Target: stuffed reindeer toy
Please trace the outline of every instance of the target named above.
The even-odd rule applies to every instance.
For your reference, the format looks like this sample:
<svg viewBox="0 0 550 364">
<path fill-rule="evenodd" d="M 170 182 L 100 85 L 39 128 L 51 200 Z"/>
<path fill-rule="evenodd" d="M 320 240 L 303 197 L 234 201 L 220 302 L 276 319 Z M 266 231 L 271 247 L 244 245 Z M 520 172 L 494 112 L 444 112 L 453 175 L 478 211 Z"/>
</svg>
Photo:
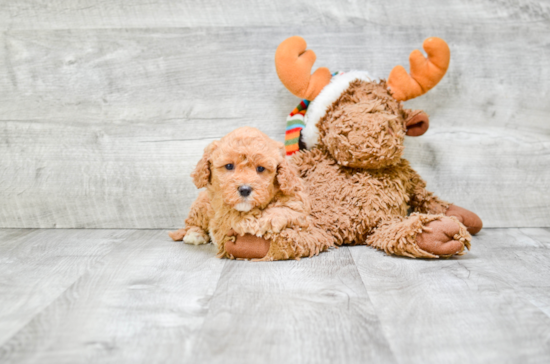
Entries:
<svg viewBox="0 0 550 364">
<path fill-rule="evenodd" d="M 334 245 L 368 245 L 383 250 L 387 253 L 409 257 L 436 258 L 464 254 L 464 248 L 470 248 L 471 235 L 481 231 L 483 221 L 474 213 L 440 199 L 426 189 L 426 183 L 402 156 L 405 135 L 415 137 L 425 133 L 429 125 L 428 115 L 424 111 L 404 109 L 402 102 L 422 95 L 435 86 L 444 76 L 450 61 L 450 49 L 443 40 L 435 37 L 426 39 L 423 45 L 427 59 L 417 49 L 410 54 L 410 76 L 401 65 L 394 68 L 386 81 L 373 79 L 367 72 L 357 71 L 332 75 L 327 68 L 320 68 L 310 75 L 316 57 L 314 52 L 306 49 L 306 43 L 301 37 L 291 37 L 282 42 L 276 51 L 275 64 L 280 79 L 289 91 L 303 100 L 287 119 L 286 152 L 304 180 L 311 202 L 313 219 L 332 236 Z"/>
</svg>

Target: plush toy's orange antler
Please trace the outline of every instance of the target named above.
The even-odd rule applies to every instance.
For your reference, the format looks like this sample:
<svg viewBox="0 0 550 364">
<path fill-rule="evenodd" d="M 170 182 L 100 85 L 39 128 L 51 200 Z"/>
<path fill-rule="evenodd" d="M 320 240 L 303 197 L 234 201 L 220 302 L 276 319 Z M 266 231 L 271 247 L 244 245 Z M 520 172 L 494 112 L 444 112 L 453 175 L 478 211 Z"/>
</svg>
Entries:
<svg viewBox="0 0 550 364">
<path fill-rule="evenodd" d="M 404 68 L 400 65 L 393 68 L 388 78 L 388 84 L 392 92 L 394 98 L 400 101 L 405 101 L 422 95 L 435 86 L 444 76 L 448 68 L 450 60 L 450 49 L 444 40 L 436 37 L 432 37 L 424 40 L 423 47 L 428 56 L 427 60 L 418 49 L 411 52 L 409 59 L 410 65 L 410 77 Z"/>
<path fill-rule="evenodd" d="M 313 74 L 309 74 L 316 59 L 315 53 L 311 50 L 306 50 L 307 45 L 304 39 L 298 36 L 293 36 L 283 41 L 278 47 L 275 54 L 275 64 L 277 73 L 281 81 L 290 92 L 299 97 L 309 100 L 313 100 L 330 81 L 331 77 L 330 71 L 324 67 L 319 68 Z"/>
</svg>

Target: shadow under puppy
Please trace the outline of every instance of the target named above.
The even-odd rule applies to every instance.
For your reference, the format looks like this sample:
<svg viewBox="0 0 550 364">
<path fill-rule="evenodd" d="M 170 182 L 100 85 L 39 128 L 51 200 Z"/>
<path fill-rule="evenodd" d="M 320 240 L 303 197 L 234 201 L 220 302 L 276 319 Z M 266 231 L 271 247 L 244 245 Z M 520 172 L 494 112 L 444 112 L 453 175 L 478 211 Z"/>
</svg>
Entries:
<svg viewBox="0 0 550 364">
<path fill-rule="evenodd" d="M 205 188 L 192 205 L 184 228 L 168 234 L 174 240 L 197 245 L 212 242 L 218 246 L 218 257 L 229 258 L 243 257 L 266 260 L 294 259 L 316 255 L 332 246 L 332 238 L 328 233 L 314 224 L 310 216 L 311 207 L 303 183 L 292 166 L 285 159 L 284 145 L 271 139 L 259 130 L 249 127 L 241 127 L 207 146 L 202 157 L 191 176 L 197 188 Z"/>
</svg>

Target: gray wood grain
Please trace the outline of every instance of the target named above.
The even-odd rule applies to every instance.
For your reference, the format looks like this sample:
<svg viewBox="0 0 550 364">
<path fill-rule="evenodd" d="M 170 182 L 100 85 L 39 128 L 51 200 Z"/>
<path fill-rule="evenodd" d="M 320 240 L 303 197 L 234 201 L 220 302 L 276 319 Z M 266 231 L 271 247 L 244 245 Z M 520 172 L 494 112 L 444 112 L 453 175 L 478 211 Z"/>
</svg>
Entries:
<svg viewBox="0 0 550 364">
<path fill-rule="evenodd" d="M 440 5 L 425 1 L 400 4 L 382 2 L 354 3 L 236 2 L 211 6 L 196 2 L 99 2 L 84 0 L 76 2 L 2 2 L 0 46 L 0 227 L 40 228 L 179 228 L 197 192 L 188 176 L 206 144 L 239 126 L 256 126 L 275 139 L 283 140 L 284 119 L 298 102 L 280 83 L 274 70 L 273 57 L 277 44 L 289 35 L 302 34 L 318 55 L 317 65 L 337 70 L 366 69 L 384 78 L 394 65 L 407 62 L 409 52 L 431 34 L 445 38 L 452 48 L 452 60 L 449 72 L 439 86 L 421 98 L 408 102 L 407 106 L 425 109 L 431 116 L 431 129 L 425 136 L 407 141 L 406 156 L 438 195 L 479 213 L 487 227 L 550 227 L 550 195 L 546 193 L 550 180 L 550 90 L 549 5 L 530 1 L 475 2 L 455 1 Z"/>
<path fill-rule="evenodd" d="M 421 260 L 397 259 L 371 249 L 350 248 L 356 264 L 397 359 L 411 363 L 435 362 L 439 363 L 456 362 L 483 363 L 489 362 L 526 363 L 542 363 L 550 360 L 550 317 L 548 307 L 550 272 L 548 264 L 550 245 L 530 238 L 517 229 L 489 229 L 481 232 L 472 242 L 472 252 L 463 257 L 449 260 Z"/>
<path fill-rule="evenodd" d="M 200 247 L 187 246 L 171 241 L 165 231 L 69 230 L 42 230 L 38 233 L 23 234 L 17 239 L 8 236 L 10 243 L 0 246 L 0 255 L 4 261 L 0 268 L 0 300 L 2 308 L 0 319 L 0 361 L 4 363 L 27 362 L 59 363 L 96 362 L 111 362 L 115 363 L 143 361 L 147 358 L 149 362 L 180 362 L 190 355 L 196 331 L 200 328 L 225 261 L 214 258 L 216 249 L 211 245 Z"/>
<path fill-rule="evenodd" d="M 192 363 L 358 363 L 375 362 L 392 363 L 396 362 L 355 265 L 347 248 L 341 248 L 315 258 L 298 261 L 285 261 L 266 264 L 234 261 L 228 262 L 225 266 L 210 306 L 208 315 L 198 337 L 193 352 Z"/>
<path fill-rule="evenodd" d="M 124 234 L 118 231 L 107 231 L 88 233 L 81 230 L 68 230 L 64 231 L 46 230 L 2 230 L 0 234 L 0 294 L 2 301 L 0 316 L 2 327 L 0 334 L 0 344 L 4 343 L 11 337 L 31 321 L 34 316 L 38 314 L 59 297 L 84 274 L 95 266 L 101 264 L 101 260 L 116 244 Z M 47 290 L 39 289 L 48 286 Z"/>
<path fill-rule="evenodd" d="M 550 233 L 548 229 L 507 229 L 493 231 L 489 234 L 482 234 L 479 238 L 478 249 L 479 255 L 490 256 L 493 272 L 498 272 L 500 278 L 513 288 L 518 295 L 542 311 L 550 318 L 550 271 L 548 262 L 550 262 Z M 542 337 L 550 340 L 550 326 Z M 492 254 L 494 250 L 498 250 L 496 254 Z"/>
<path fill-rule="evenodd" d="M 288 262 L 257 263 L 216 259 L 213 245 L 193 246 L 170 241 L 165 231 L 143 230 L 48 229 L 40 230 L 0 230 L 0 363 L 250 363 L 366 363 L 546 363 L 550 361 L 550 229 L 485 229 L 472 243 L 472 251 L 462 258 L 447 260 L 419 260 L 391 257 L 365 246 L 333 250 L 314 258 Z"/>
<path fill-rule="evenodd" d="M 550 20 L 550 5 L 545 1 L 522 0 L 501 0 L 496 3 L 492 1 L 450 0 L 443 2 L 437 2 L 426 0 L 391 2 L 381 0 L 363 1 L 341 1 L 319 0 L 314 2 L 303 0 L 283 0 L 275 1 L 245 0 L 211 3 L 198 0 L 162 0 L 150 1 L 136 0 L 129 2 L 119 0 L 103 2 L 88 0 L 71 1 L 67 0 L 20 0 L 16 2 L 1 0 L 4 10 L 4 27 L 14 29 L 54 29 L 170 27 L 276 26 L 301 24 L 327 26 L 381 24 L 396 26 L 467 25 L 476 24 L 483 25 L 503 21 L 515 24 L 538 22 L 549 24 Z"/>
</svg>

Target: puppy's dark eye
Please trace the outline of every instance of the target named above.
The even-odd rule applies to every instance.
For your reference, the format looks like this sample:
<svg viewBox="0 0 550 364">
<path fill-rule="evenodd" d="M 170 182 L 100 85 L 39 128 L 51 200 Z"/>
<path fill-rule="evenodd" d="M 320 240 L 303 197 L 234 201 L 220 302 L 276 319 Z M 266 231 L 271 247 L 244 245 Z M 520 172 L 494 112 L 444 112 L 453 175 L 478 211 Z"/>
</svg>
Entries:
<svg viewBox="0 0 550 364">
<path fill-rule="evenodd" d="M 234 169 L 234 165 L 232 164 L 226 164 L 225 167 L 227 170 L 232 170 Z"/>
<path fill-rule="evenodd" d="M 257 172 L 261 173 L 262 172 L 266 169 L 265 168 L 261 166 L 259 166 L 256 168 Z"/>
</svg>

